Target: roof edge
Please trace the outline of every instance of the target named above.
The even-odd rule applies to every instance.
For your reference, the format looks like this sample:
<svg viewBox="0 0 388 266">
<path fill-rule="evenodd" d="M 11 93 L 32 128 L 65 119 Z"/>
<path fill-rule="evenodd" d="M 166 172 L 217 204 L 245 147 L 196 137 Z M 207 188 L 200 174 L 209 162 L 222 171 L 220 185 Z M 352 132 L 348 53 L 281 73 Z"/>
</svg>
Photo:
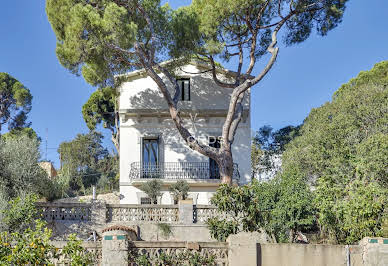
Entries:
<svg viewBox="0 0 388 266">
<path fill-rule="evenodd" d="M 123 74 L 115 75 L 115 79 L 117 77 L 124 77 L 131 78 L 141 76 L 145 74 L 145 69 L 144 68 Z M 217 74 L 218 73 L 235 77 L 237 76 L 237 72 L 229 70 L 224 68 L 216 67 Z M 197 60 L 191 60 L 190 62 L 185 65 L 192 65 L 203 68 L 209 68 L 210 71 L 210 65 L 203 62 L 201 62 Z M 160 64 L 162 67 L 168 64 L 173 61 L 172 60 L 168 60 L 161 63 Z M 252 79 L 255 77 L 251 75 L 247 76 L 251 79 Z"/>
</svg>

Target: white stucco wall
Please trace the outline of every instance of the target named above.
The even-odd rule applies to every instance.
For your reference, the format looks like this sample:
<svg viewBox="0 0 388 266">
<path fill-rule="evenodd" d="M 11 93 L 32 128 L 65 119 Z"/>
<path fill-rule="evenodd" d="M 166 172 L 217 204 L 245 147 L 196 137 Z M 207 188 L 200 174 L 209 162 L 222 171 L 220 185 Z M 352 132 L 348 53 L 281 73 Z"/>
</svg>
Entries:
<svg viewBox="0 0 388 266">
<path fill-rule="evenodd" d="M 143 77 L 123 84 L 120 90 L 120 189 L 122 196 L 121 204 L 138 204 L 139 194 L 141 190 L 131 185 L 131 181 L 129 175 L 131 162 L 141 162 L 141 137 L 152 135 L 158 135 L 160 139 L 160 162 L 209 162 L 208 158 L 188 148 L 180 136 L 171 119 L 167 117 L 161 118 L 151 116 L 136 118 L 124 116 L 126 112 L 131 113 L 141 112 L 145 110 L 165 110 L 167 106 L 155 83 L 148 77 Z M 218 87 L 211 78 L 208 73 L 199 75 L 190 75 L 182 73 L 181 77 L 190 78 L 191 88 L 191 102 L 183 102 L 182 108 L 192 108 L 193 115 L 198 110 L 206 110 L 213 109 L 226 111 L 229 103 L 230 91 L 226 89 Z M 240 123 L 236 134 L 233 149 L 234 162 L 238 164 L 240 175 L 240 184 L 245 184 L 251 180 L 251 161 L 250 157 L 251 137 L 250 115 Z M 220 136 L 222 127 L 225 118 L 208 112 L 206 118 L 198 116 L 194 121 L 188 118 L 183 119 L 193 135 L 207 144 L 207 136 Z M 212 186 L 191 187 L 191 197 L 196 199 L 197 204 L 209 204 L 209 200 L 216 187 Z M 162 204 L 172 204 L 167 188 L 162 198 Z M 187 66 L 182 69 L 188 72 L 196 72 L 200 71 L 194 66 Z M 248 93 L 244 100 L 245 110 L 249 111 L 250 98 Z"/>
<path fill-rule="evenodd" d="M 195 109 L 227 109 L 229 105 L 229 100 L 231 92 L 231 89 L 221 87 L 217 86 L 209 72 L 198 75 L 188 74 L 189 73 L 198 73 L 204 70 L 192 65 L 188 65 L 181 68 L 184 71 L 178 71 L 177 76 L 184 78 L 190 78 L 191 86 L 191 102 L 188 106 Z M 167 108 L 167 105 L 155 82 L 150 77 L 143 75 L 139 75 L 132 78 L 132 80 L 123 84 L 120 89 L 120 109 L 158 109 Z M 244 100 L 244 108 L 250 109 L 249 102 L 250 98 L 249 95 Z M 218 75 L 221 80 L 228 81 L 226 77 L 222 75 Z M 167 82 L 167 80 L 163 74 L 159 75 Z"/>
</svg>

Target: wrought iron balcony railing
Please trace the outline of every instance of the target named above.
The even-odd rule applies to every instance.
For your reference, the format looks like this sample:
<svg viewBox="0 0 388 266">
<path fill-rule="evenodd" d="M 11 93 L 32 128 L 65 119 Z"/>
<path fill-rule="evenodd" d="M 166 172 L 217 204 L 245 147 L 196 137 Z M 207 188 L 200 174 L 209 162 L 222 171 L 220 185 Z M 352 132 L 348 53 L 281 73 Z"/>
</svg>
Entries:
<svg viewBox="0 0 388 266">
<path fill-rule="evenodd" d="M 135 163 L 131 163 L 130 176 L 131 179 L 145 179 L 149 178 L 172 179 L 220 179 L 220 174 L 218 168 L 208 162 L 168 162 L 156 164 L 148 164 L 137 162 L 133 162 Z M 234 163 L 234 168 L 233 179 L 238 181 L 239 177 L 238 165 Z"/>
</svg>

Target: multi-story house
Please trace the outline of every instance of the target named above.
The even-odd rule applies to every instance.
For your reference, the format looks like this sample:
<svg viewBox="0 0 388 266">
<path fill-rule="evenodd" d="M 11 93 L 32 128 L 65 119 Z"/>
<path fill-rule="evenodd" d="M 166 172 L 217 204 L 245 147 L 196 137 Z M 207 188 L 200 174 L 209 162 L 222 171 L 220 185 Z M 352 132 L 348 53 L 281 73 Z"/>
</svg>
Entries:
<svg viewBox="0 0 388 266">
<path fill-rule="evenodd" d="M 127 74 L 126 81 L 120 88 L 119 110 L 120 114 L 120 191 L 122 204 L 149 204 L 150 200 L 140 188 L 142 184 L 154 178 L 163 181 L 163 187 L 162 196 L 158 200 L 158 204 L 174 204 L 174 200 L 169 191 L 169 185 L 180 180 L 185 180 L 190 184 L 189 198 L 193 199 L 194 204 L 209 204 L 213 194 L 221 183 L 217 164 L 212 160 L 190 149 L 177 131 L 168 111 L 167 105 L 155 82 L 145 74 L 145 70 L 139 70 Z M 182 67 L 177 71 L 178 81 L 182 90 L 181 99 L 178 105 L 182 116 L 188 129 L 198 140 L 215 147 L 219 147 L 222 127 L 227 112 L 231 90 L 216 85 L 208 71 L 209 67 L 196 61 Z M 244 98 L 244 109 L 243 118 L 236 133 L 233 149 L 233 155 L 235 164 L 233 177 L 234 182 L 241 185 L 251 181 L 251 159 L 250 94 Z M 236 74 L 230 71 L 219 69 L 217 74 L 220 79 L 227 80 Z"/>
</svg>

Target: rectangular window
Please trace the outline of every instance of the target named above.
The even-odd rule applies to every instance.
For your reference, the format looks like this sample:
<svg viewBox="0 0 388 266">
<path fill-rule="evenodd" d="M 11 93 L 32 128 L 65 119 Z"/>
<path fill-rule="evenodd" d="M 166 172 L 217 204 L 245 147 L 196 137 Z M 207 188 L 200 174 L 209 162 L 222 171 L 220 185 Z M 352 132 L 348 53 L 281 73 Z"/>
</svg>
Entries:
<svg viewBox="0 0 388 266">
<path fill-rule="evenodd" d="M 178 79 L 177 82 L 181 89 L 181 100 L 184 101 L 191 101 L 190 88 L 190 79 Z"/>
<path fill-rule="evenodd" d="M 140 202 L 141 200 L 140 204 L 151 204 L 151 199 L 147 197 L 141 197 Z"/>
<path fill-rule="evenodd" d="M 145 138 L 143 139 L 142 148 L 142 155 L 143 165 L 157 165 L 159 161 L 159 151 L 158 138 Z"/>
<path fill-rule="evenodd" d="M 142 147 L 141 151 L 142 165 L 142 173 L 141 171 L 142 178 L 158 178 L 160 177 L 159 154 L 159 141 L 158 137 L 147 137 L 142 139 Z"/>
</svg>

